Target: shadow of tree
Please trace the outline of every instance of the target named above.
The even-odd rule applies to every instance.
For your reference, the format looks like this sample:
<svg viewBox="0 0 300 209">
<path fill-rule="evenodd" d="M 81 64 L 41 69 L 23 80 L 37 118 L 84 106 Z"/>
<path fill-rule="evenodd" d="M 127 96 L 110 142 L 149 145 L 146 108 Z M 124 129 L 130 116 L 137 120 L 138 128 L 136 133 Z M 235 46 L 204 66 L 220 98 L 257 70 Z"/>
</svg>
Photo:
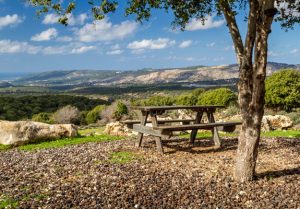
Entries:
<svg viewBox="0 0 300 209">
<path fill-rule="evenodd" d="M 299 167 L 289 169 L 285 169 L 274 171 L 269 171 L 257 174 L 256 173 L 256 177 L 257 181 L 259 179 L 267 178 L 268 179 L 277 178 L 285 176 L 298 175 L 300 174 L 300 166 L 297 166 Z"/>
</svg>

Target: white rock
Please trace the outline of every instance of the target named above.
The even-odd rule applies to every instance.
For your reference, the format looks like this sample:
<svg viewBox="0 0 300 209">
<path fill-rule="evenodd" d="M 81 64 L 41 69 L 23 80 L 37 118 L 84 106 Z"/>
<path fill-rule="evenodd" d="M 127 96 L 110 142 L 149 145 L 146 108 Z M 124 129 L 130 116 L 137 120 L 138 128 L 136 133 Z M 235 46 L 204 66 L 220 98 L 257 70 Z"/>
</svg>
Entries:
<svg viewBox="0 0 300 209">
<path fill-rule="evenodd" d="M 292 127 L 293 123 L 292 121 L 289 117 L 282 115 L 273 115 L 275 116 L 269 115 L 267 115 L 263 117 L 262 122 L 262 131 L 280 130 L 283 130 Z"/>
<path fill-rule="evenodd" d="M 9 145 L 19 144 L 23 144 L 28 142 L 41 140 L 50 138 L 73 137 L 78 135 L 77 129 L 74 125 L 70 124 L 61 124 L 51 125 L 44 123 L 29 121 L 18 121 L 14 122 L 10 121 L 0 121 L 0 144 Z"/>
<path fill-rule="evenodd" d="M 126 125 L 119 122 L 111 122 L 113 123 L 108 123 L 105 128 L 104 133 L 111 135 L 118 136 L 129 136 L 136 135 L 137 133 L 132 131 L 132 130 L 127 127 Z"/>
</svg>

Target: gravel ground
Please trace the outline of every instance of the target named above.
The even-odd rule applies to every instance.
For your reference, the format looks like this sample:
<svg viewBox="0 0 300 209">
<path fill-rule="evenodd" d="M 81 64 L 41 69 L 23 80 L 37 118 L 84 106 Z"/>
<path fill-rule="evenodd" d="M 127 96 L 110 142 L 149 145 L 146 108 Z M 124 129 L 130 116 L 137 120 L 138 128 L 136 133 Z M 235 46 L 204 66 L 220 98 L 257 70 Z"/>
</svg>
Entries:
<svg viewBox="0 0 300 209">
<path fill-rule="evenodd" d="M 40 150 L 32 152 L 22 151 L 15 149 L 0 153 L 0 196 L 17 200 L 19 208 L 157 208 L 264 208 L 300 208 L 300 139 L 286 139 L 282 138 L 270 139 L 263 139 L 261 143 L 257 168 L 257 180 L 251 183 L 239 184 L 232 181 L 232 175 L 237 139 L 229 138 L 225 140 L 225 148 L 218 150 L 213 149 L 211 140 L 206 139 L 198 141 L 194 147 L 190 146 L 187 140 L 174 139 L 164 142 L 166 154 L 162 155 L 155 151 L 155 143 L 148 137 L 143 149 L 134 148 L 131 140 L 100 143 L 90 143 L 56 149 Z M 138 157 L 132 162 L 125 164 L 115 164 L 108 161 L 111 153 L 117 151 L 126 151 L 134 153 Z"/>
</svg>

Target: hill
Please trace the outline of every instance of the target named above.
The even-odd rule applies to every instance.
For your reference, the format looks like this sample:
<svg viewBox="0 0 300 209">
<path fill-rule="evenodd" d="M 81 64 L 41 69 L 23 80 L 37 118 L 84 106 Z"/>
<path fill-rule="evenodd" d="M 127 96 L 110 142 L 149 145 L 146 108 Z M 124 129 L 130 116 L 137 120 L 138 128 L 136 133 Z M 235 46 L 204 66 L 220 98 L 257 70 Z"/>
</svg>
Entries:
<svg viewBox="0 0 300 209">
<path fill-rule="evenodd" d="M 222 83 L 235 83 L 238 77 L 238 65 L 232 64 L 233 65 L 211 66 L 197 66 L 181 68 L 161 69 L 145 69 L 134 71 L 95 70 L 81 70 L 59 71 L 52 71 L 34 74 L 16 80 L 12 83 L 18 85 L 43 86 L 106 86 L 117 85 L 140 84 L 155 84 L 178 83 L 196 83 L 194 84 L 205 82 Z M 293 65 L 282 63 L 278 63 L 270 62 L 267 67 L 267 74 L 269 75 L 280 69 L 287 68 L 300 69 L 300 65 Z"/>
</svg>

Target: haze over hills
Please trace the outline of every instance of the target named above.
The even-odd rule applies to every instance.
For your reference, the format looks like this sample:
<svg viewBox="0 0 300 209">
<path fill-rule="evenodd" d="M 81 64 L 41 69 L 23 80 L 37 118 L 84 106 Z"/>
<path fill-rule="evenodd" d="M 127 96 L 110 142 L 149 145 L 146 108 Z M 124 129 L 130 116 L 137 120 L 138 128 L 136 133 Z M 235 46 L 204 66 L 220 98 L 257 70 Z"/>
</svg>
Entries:
<svg viewBox="0 0 300 209">
<path fill-rule="evenodd" d="M 220 81 L 222 83 L 235 83 L 238 77 L 238 67 L 235 63 L 231 65 L 215 66 L 198 66 L 182 68 L 160 69 L 145 69 L 134 71 L 124 71 L 102 70 L 79 70 L 57 71 L 53 71 L 38 73 L 26 76 L 11 82 L 15 85 L 38 86 L 62 86 L 66 85 L 85 86 L 108 86 L 115 85 L 138 84 L 155 84 L 178 83 L 186 84 L 189 83 L 214 82 Z M 269 75 L 280 69 L 287 68 L 300 69 L 300 65 L 294 65 L 282 63 L 269 62 L 267 68 L 267 74 Z"/>
</svg>

